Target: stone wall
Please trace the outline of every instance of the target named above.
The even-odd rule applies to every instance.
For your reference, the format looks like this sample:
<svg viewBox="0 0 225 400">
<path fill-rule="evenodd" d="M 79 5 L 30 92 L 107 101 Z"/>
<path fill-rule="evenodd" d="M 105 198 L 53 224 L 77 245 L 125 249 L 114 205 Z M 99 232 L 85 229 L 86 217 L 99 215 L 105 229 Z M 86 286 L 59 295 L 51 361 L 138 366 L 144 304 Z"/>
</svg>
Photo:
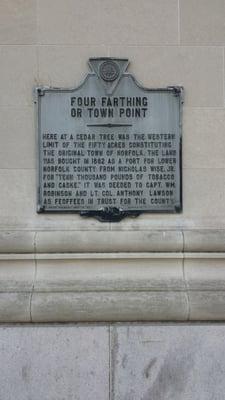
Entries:
<svg viewBox="0 0 225 400">
<path fill-rule="evenodd" d="M 1 354 L 0 375 L 0 399 L 5 400 L 38 400 L 42 398 L 49 400 L 173 400 L 223 400 L 225 387 L 224 382 L 225 365 L 224 355 L 225 326 L 220 324 L 189 325 L 185 324 L 116 324 L 107 325 L 86 324 L 48 325 L 21 325 L 0 327 L 0 350 Z"/>
<path fill-rule="evenodd" d="M 191 399 L 223 400 L 224 348 L 224 324 L 194 324 L 193 321 L 225 321 L 225 114 L 224 91 L 225 1 L 219 0 L 1 0 L 0 5 L 0 225 L 0 322 L 14 325 L 0 325 L 0 347 L 1 357 L 0 400 L 68 399 L 153 400 Z M 184 86 L 185 93 L 183 113 L 183 212 L 179 214 L 143 214 L 136 218 L 127 218 L 118 223 L 102 223 L 92 218 L 83 218 L 76 214 L 36 214 L 36 164 L 37 152 L 33 90 L 35 86 L 76 87 L 88 72 L 87 60 L 97 56 L 127 57 L 130 61 L 129 71 L 146 87 Z M 103 325 L 53 325 L 52 322 L 103 322 Z M 175 325 L 152 325 L 151 321 L 175 321 Z M 15 325 L 19 322 L 44 322 L 48 325 Z M 124 325 L 112 325 L 112 321 L 129 321 Z M 143 321 L 138 325 L 132 325 L 130 321 Z"/>
<path fill-rule="evenodd" d="M 87 0 L 81 1 L 64 0 L 2 0 L 0 7 L 0 48 L 1 62 L 0 71 L 1 155 L 0 160 L 2 193 L 0 199 L 0 213 L 1 229 L 34 230 L 49 229 L 100 231 L 125 231 L 147 229 L 224 229 L 225 208 L 224 195 L 224 170 L 225 166 L 224 147 L 224 47 L 225 41 L 224 15 L 225 7 L 223 0 L 179 0 L 165 0 L 115 1 Z M 32 88 L 37 85 L 47 85 L 67 87 L 75 86 L 80 83 L 88 70 L 87 61 L 90 56 L 103 56 L 128 57 L 130 61 L 130 70 L 143 85 L 150 87 L 163 87 L 169 85 L 183 85 L 185 89 L 183 124 L 183 213 L 179 215 L 144 215 L 135 220 L 128 219 L 118 224 L 109 225 L 99 223 L 94 220 L 83 221 L 79 216 L 51 215 L 36 215 L 36 186 L 35 179 L 36 153 Z"/>
<path fill-rule="evenodd" d="M 225 156 L 224 61 L 225 29 L 224 25 L 225 5 L 223 1 L 166 0 L 116 1 L 88 0 L 80 1 L 64 0 L 2 0 L 0 7 L 0 81 L 1 85 L 0 104 L 1 127 L 0 144 L 0 180 L 1 184 L 0 209 L 0 273 L 3 283 L 0 288 L 0 321 L 68 321 L 91 320 L 156 320 L 223 319 L 225 315 L 224 301 L 225 273 L 224 261 L 225 241 L 225 205 L 224 198 Z M 179 214 L 144 214 L 136 218 L 127 218 L 118 223 L 102 223 L 92 218 L 83 218 L 76 214 L 36 214 L 36 178 L 37 152 L 33 87 L 40 85 L 74 87 L 80 83 L 88 71 L 87 59 L 94 56 L 129 57 L 130 70 L 142 84 L 148 87 L 165 87 L 169 85 L 183 85 L 185 90 L 185 100 L 183 114 L 183 212 Z"/>
</svg>

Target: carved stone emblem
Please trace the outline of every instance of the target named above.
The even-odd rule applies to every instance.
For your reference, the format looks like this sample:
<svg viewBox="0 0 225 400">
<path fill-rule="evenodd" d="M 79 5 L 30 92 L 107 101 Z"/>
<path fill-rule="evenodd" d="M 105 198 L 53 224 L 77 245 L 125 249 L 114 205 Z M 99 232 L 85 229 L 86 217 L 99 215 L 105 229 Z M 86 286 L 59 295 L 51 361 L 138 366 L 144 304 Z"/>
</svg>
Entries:
<svg viewBox="0 0 225 400">
<path fill-rule="evenodd" d="M 108 82 L 111 82 L 117 79 L 119 75 L 120 71 L 118 66 L 115 62 L 110 60 L 111 61 L 106 61 L 101 64 L 99 68 L 99 73 L 102 79 Z"/>
</svg>

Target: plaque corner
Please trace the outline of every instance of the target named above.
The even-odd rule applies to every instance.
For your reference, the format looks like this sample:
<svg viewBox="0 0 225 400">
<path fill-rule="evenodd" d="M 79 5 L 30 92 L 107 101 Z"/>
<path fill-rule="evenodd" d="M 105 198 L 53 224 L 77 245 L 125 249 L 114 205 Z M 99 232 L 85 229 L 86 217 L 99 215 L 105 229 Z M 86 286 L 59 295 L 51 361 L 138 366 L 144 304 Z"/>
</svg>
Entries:
<svg viewBox="0 0 225 400">
<path fill-rule="evenodd" d="M 44 205 L 38 204 L 37 206 L 37 210 L 36 210 L 38 214 L 43 213 L 45 210 L 45 206 Z"/>
</svg>

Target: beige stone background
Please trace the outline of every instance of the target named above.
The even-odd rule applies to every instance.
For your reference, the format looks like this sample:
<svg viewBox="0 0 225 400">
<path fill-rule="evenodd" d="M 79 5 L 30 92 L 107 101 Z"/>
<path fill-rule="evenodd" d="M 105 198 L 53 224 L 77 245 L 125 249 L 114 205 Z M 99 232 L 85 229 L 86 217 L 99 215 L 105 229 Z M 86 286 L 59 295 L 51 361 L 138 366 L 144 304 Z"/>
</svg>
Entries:
<svg viewBox="0 0 225 400">
<path fill-rule="evenodd" d="M 0 400 L 224 400 L 225 348 L 225 106 L 224 88 L 225 0 L 0 0 Z M 184 86 L 185 98 L 183 113 L 183 212 L 179 214 L 144 214 L 135 219 L 128 218 L 116 224 L 101 223 L 92 218 L 84 219 L 76 214 L 36 214 L 36 160 L 35 113 L 33 101 L 33 87 L 41 85 L 72 87 L 78 85 L 88 71 L 87 58 L 96 56 L 128 57 L 130 61 L 129 71 L 144 85 L 149 87 Z"/>
<path fill-rule="evenodd" d="M 224 84 L 225 4 L 223 0 L 69 0 L 0 0 L 0 118 L 1 122 L 0 141 L 0 229 L 20 229 L 24 230 L 41 229 L 112 230 L 149 229 L 208 228 L 223 229 L 225 220 L 225 129 Z M 144 85 L 150 87 L 163 87 L 169 85 L 183 85 L 185 89 L 185 98 L 183 118 L 183 213 L 179 215 L 163 214 L 145 214 L 135 219 L 128 219 L 116 224 L 103 224 L 92 219 L 84 220 L 77 215 L 36 215 L 36 165 L 35 122 L 32 88 L 37 85 L 47 85 L 69 87 L 78 85 L 88 71 L 87 61 L 90 56 L 103 56 L 128 57 L 130 61 L 129 71 Z"/>
<path fill-rule="evenodd" d="M 225 320 L 225 200 L 225 113 L 224 90 L 225 0 L 76 0 L 0 0 L 0 7 L 0 216 L 0 321 L 44 322 L 143 320 Z M 186 92 L 183 114 L 183 212 L 179 214 L 143 214 L 136 219 L 127 218 L 119 223 L 102 223 L 92 218 L 83 218 L 76 214 L 36 214 L 36 162 L 37 154 L 33 92 L 35 86 L 43 85 L 73 87 L 81 82 L 88 71 L 87 58 L 96 56 L 128 57 L 130 61 L 129 71 L 144 85 L 150 87 L 165 87 L 169 85 L 183 85 Z"/>
</svg>

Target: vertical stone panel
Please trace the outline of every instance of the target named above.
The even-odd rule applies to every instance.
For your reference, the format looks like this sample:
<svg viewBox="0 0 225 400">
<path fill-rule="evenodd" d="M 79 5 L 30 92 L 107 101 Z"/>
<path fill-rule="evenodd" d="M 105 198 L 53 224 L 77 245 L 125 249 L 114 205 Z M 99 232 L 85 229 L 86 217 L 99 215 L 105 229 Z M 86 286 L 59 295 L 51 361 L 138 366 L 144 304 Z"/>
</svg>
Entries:
<svg viewBox="0 0 225 400">
<path fill-rule="evenodd" d="M 116 325 L 111 328 L 111 392 L 113 400 L 127 399 L 132 400 L 140 399 L 147 400 L 190 400 L 212 400 L 220 400 L 225 389 L 223 376 L 225 372 L 224 351 L 225 330 L 224 325 L 220 326 L 198 325 L 174 325 L 170 324 L 158 326 L 153 325 Z"/>
<path fill-rule="evenodd" d="M 36 0 L 1 0 L 0 5 L 0 44 L 32 44 L 36 42 L 37 33 L 36 14 Z"/>
<path fill-rule="evenodd" d="M 78 400 L 109 400 L 108 378 L 109 374 L 108 353 L 108 328 L 104 326 L 87 326 L 73 325 L 67 326 L 57 325 L 33 326 L 24 326 L 0 327 L 0 351 L 1 355 L 0 376 L 0 398 L 6 400 L 18 399 L 23 400 L 38 400 L 42 399 L 51 400 L 73 399 Z"/>
<path fill-rule="evenodd" d="M 225 9 L 225 2 L 222 0 L 213 0 L 215 1 L 207 0 L 180 0 L 180 22 L 181 44 L 190 45 L 225 45 L 225 27 L 224 23 Z"/>
</svg>

